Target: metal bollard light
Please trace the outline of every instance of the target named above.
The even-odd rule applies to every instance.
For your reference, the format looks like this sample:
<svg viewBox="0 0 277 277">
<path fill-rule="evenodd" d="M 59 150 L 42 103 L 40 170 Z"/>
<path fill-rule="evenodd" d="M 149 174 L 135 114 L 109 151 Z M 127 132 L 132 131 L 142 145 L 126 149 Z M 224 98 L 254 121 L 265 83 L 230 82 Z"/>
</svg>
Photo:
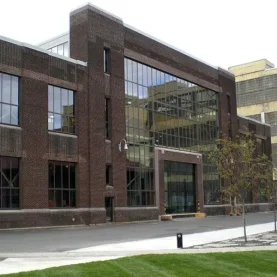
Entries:
<svg viewBox="0 0 277 277">
<path fill-rule="evenodd" d="M 177 248 L 183 248 L 183 242 L 182 233 L 177 233 Z"/>
</svg>

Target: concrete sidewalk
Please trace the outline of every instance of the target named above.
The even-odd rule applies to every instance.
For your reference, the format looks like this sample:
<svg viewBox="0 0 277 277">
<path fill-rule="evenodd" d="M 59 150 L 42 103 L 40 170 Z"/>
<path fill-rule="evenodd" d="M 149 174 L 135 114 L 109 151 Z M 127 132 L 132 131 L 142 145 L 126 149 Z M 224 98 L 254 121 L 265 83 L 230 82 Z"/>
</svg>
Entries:
<svg viewBox="0 0 277 277">
<path fill-rule="evenodd" d="M 82 263 L 115 259 L 128 256 L 147 254 L 167 254 L 171 253 L 184 254 L 191 254 L 225 252 L 248 251 L 254 251 L 277 250 L 277 246 L 240 247 L 215 248 L 207 249 L 177 249 L 176 236 L 163 238 L 142 240 L 130 242 L 108 244 L 104 245 L 79 249 L 74 251 L 33 253 L 0 253 L 0 274 L 14 273 L 24 271 L 38 270 L 53 267 Z M 238 228 L 226 229 L 223 230 L 191 234 L 183 236 L 183 246 L 188 247 L 235 238 L 243 237 L 243 227 Z M 258 234 L 274 230 L 274 222 L 270 223 L 248 226 L 247 231 L 248 235 Z"/>
</svg>

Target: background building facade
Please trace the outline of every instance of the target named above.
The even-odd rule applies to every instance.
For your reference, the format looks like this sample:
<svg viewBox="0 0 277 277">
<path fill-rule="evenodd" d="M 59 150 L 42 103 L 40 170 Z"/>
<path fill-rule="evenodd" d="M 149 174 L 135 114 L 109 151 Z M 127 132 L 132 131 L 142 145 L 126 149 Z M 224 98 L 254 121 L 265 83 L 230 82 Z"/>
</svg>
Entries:
<svg viewBox="0 0 277 277">
<path fill-rule="evenodd" d="M 229 70 L 235 75 L 236 79 L 237 103 L 237 111 L 239 115 L 246 116 L 260 122 L 269 124 L 271 128 L 272 158 L 274 163 L 274 167 L 277 168 L 277 91 L 277 70 L 272 63 L 264 59 L 240 65 L 230 67 Z M 277 179 L 276 172 L 273 179 Z"/>
<path fill-rule="evenodd" d="M 0 196 L 0 228 L 57 225 L 94 224 L 109 221 L 117 222 L 156 219 L 167 211 L 184 213 L 201 211 L 210 214 L 229 213 L 230 205 L 222 200 L 220 190 L 220 180 L 215 168 L 209 163 L 208 154 L 215 147 L 215 140 L 223 135 L 234 137 L 240 132 L 241 126 L 254 129 L 266 146 L 270 137 L 269 126 L 237 117 L 235 82 L 234 76 L 227 71 L 207 64 L 162 43 L 124 24 L 122 20 L 91 5 L 87 5 L 70 13 L 70 32 L 44 43 L 37 47 L 20 43 L 0 37 L 0 162 L 1 177 Z M 265 146 L 265 151 L 270 152 L 270 147 Z"/>
</svg>

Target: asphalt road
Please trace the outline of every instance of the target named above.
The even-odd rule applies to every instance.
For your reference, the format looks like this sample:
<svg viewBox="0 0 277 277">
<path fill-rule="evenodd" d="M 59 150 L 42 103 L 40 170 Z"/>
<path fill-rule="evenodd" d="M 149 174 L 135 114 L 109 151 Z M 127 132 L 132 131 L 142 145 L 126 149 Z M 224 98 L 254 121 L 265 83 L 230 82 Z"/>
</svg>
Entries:
<svg viewBox="0 0 277 277">
<path fill-rule="evenodd" d="M 111 224 L 89 227 L 80 227 L 48 229 L 12 230 L 6 230 L 0 231 L 0 253 L 24 253 L 47 252 L 59 252 L 73 250 L 81 248 L 116 242 L 130 241 L 144 239 L 160 238 L 175 235 L 179 232 L 186 234 L 197 233 L 222 229 L 239 227 L 242 226 L 242 217 L 218 216 L 216 217 L 179 219 L 171 222 L 157 222 L 139 223 L 117 224 Z M 247 224 L 251 225 L 263 223 L 273 222 L 273 213 L 247 214 Z"/>
</svg>

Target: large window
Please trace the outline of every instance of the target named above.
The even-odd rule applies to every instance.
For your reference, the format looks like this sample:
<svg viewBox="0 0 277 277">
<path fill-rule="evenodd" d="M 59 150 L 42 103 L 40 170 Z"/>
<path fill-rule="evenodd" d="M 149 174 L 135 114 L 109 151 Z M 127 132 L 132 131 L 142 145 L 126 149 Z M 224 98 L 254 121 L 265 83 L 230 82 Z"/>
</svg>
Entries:
<svg viewBox="0 0 277 277">
<path fill-rule="evenodd" d="M 19 123 L 19 79 L 18 77 L 2 73 L 0 73 L 0 123 L 12 125 L 18 125 Z"/>
<path fill-rule="evenodd" d="M 75 132 L 75 110 L 74 91 L 50 85 L 48 87 L 48 130 L 56 131 L 58 132 L 74 134 Z"/>
<path fill-rule="evenodd" d="M 127 175 L 128 203 L 131 206 L 142 205 L 154 205 L 154 149 L 156 146 L 170 148 L 187 151 L 199 152 L 203 154 L 205 204 L 216 204 L 220 203 L 220 180 L 215 168 L 210 163 L 208 159 L 209 152 L 216 147 L 215 142 L 219 135 L 218 122 L 218 93 L 194 84 L 138 62 L 125 58 L 125 102 L 126 124 L 126 135 L 128 142 L 128 149 L 127 153 L 128 165 Z"/>
<path fill-rule="evenodd" d="M 19 159 L 17 158 L 5 157 L 0 157 L 0 171 L 1 175 L 0 186 L 0 208 L 5 209 L 19 208 Z"/>
<path fill-rule="evenodd" d="M 56 162 L 50 162 L 49 165 L 49 207 L 76 207 L 76 165 L 72 163 Z"/>
</svg>

